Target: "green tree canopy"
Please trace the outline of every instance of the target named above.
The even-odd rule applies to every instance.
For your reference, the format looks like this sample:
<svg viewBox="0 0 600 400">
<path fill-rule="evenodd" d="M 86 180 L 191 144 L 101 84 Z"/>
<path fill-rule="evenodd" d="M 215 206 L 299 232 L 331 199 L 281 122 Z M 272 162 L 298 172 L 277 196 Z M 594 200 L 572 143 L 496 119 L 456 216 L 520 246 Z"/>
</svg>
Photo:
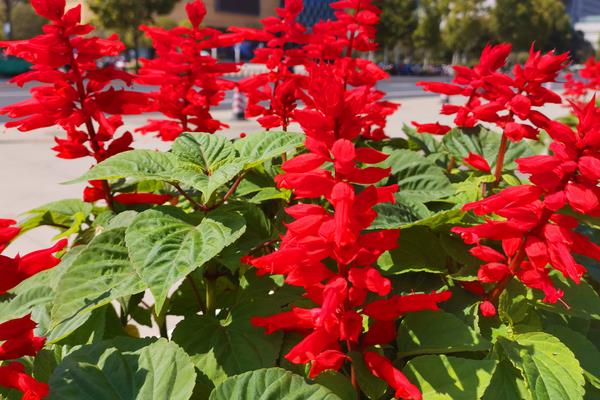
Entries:
<svg viewBox="0 0 600 400">
<path fill-rule="evenodd" d="M 465 57 L 472 56 L 479 52 L 482 47 L 491 40 L 491 33 L 489 29 L 489 8 L 487 0 L 444 0 L 442 7 L 444 19 L 443 20 L 442 37 L 446 46 L 453 52 L 455 56 L 459 55 L 463 58 L 462 62 L 466 62 Z M 455 59 L 456 62 L 460 61 Z"/>
<path fill-rule="evenodd" d="M 412 53 L 414 47 L 412 35 L 418 25 L 417 12 L 417 0 L 381 0 L 378 5 L 382 8 L 381 20 L 378 29 L 378 42 L 386 49 L 391 49 L 399 45 L 405 53 Z"/>
<path fill-rule="evenodd" d="M 125 40 L 135 48 L 137 57 L 140 36 L 139 25 L 152 22 L 154 17 L 158 15 L 164 15 L 170 13 L 179 0 L 88 0 L 88 5 L 91 10 L 96 16 L 96 23 L 107 30 L 113 30 L 123 34 Z"/>
<path fill-rule="evenodd" d="M 492 24 L 495 36 L 500 40 L 512 43 L 515 51 L 527 51 L 530 47 L 533 40 L 537 48 L 547 51 L 553 49 L 564 51 L 569 49 L 573 33 L 570 18 L 567 13 L 563 2 L 559 0 L 531 0 L 527 1 L 517 0 L 498 0 L 492 12 Z"/>
<path fill-rule="evenodd" d="M 440 0 L 422 0 L 419 2 L 418 17 L 418 23 L 416 28 L 412 35 L 415 48 L 426 56 L 430 57 L 437 54 L 440 50 L 442 46 L 441 27 L 442 17 Z"/>
</svg>

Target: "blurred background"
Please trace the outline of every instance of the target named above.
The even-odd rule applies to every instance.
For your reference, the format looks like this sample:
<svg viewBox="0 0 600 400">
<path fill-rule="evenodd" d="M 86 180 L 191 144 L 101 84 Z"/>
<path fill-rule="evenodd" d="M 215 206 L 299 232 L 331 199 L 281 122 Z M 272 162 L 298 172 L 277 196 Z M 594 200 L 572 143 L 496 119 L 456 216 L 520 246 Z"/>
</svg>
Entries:
<svg viewBox="0 0 600 400">
<path fill-rule="evenodd" d="M 395 75 L 436 75 L 444 72 L 444 66 L 453 63 L 472 64 L 486 43 L 509 42 L 514 45 L 515 61 L 521 60 L 533 40 L 540 50 L 570 51 L 576 64 L 596 53 L 600 45 L 600 0 L 380 0 L 379 4 L 383 11 L 379 32 L 380 52 L 370 55 Z M 107 34 L 118 33 L 130 49 L 121 60 L 111 60 L 134 68 L 136 56 L 152 57 L 148 41 L 135 28 L 141 24 L 150 24 L 170 28 L 181 24 L 185 19 L 185 0 L 70 0 L 70 5 L 82 4 L 84 8 L 84 20 L 92 22 Z M 208 26 L 224 30 L 231 26 L 259 27 L 262 18 L 275 14 L 275 8 L 281 5 L 282 0 L 205 0 L 208 12 L 206 22 Z M 41 32 L 45 20 L 36 16 L 27 0 L 0 0 L 0 21 L 3 27 L 2 34 L 4 40 L 27 39 Z M 329 5 L 332 0 L 305 0 L 305 9 L 299 21 L 309 27 L 319 20 L 334 17 Z M 244 43 L 236 48 L 218 50 L 220 59 L 251 60 L 256 43 Z M 25 69 L 26 65 L 15 60 L 3 59 L 0 74 L 11 75 Z"/>
</svg>

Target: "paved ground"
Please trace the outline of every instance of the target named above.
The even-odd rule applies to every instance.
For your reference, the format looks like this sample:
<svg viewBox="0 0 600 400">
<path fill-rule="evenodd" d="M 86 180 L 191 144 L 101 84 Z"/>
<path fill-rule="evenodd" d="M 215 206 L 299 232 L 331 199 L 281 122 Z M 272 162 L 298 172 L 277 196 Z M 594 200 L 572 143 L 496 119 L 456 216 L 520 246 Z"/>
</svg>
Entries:
<svg viewBox="0 0 600 400">
<path fill-rule="evenodd" d="M 61 183 L 80 176 L 90 165 L 89 160 L 63 160 L 56 158 L 50 149 L 53 145 L 53 138 L 57 131 L 51 128 L 29 133 L 22 133 L 7 129 L 1 124 L 0 132 L 0 217 L 22 219 L 21 213 L 43 204 L 65 198 L 80 198 L 84 184 L 65 185 Z M 389 93 L 388 98 L 402 103 L 402 107 L 390 120 L 388 130 L 389 136 L 401 136 L 403 124 L 415 120 L 425 122 L 437 121 L 440 104 L 438 96 L 423 95 L 414 84 L 415 78 L 397 78 L 381 86 Z M 28 251 L 50 245 L 54 231 L 39 229 L 24 236 L 7 250 L 8 254 Z M 227 136 L 234 137 L 242 132 L 251 133 L 260 129 L 254 121 L 233 121 L 227 104 L 215 112 L 218 119 L 230 124 L 230 128 L 224 131 Z M 27 95 L 25 91 L 0 85 L 0 104 L 8 104 L 25 99 Z M 169 146 L 151 137 L 137 137 L 135 147 L 165 149 Z M 141 125 L 148 116 L 126 118 L 126 126 L 131 129 Z M 554 117 L 566 114 L 562 107 L 553 107 L 546 110 L 549 115 Z"/>
</svg>

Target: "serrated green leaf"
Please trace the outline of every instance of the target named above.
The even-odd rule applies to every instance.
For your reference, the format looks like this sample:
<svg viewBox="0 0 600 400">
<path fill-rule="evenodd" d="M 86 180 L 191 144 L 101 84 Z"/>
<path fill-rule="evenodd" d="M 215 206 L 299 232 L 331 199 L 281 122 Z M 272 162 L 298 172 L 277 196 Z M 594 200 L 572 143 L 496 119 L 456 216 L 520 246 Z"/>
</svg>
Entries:
<svg viewBox="0 0 600 400">
<path fill-rule="evenodd" d="M 482 127 L 478 127 L 470 129 L 454 129 L 443 137 L 442 142 L 447 151 L 460 162 L 471 152 L 483 156 L 488 162 L 491 167 L 494 169 L 497 156 L 500 146 L 501 134 L 489 130 Z M 515 160 L 527 156 L 534 155 L 526 141 L 515 142 L 508 141 L 504 161 L 504 170 L 511 170 L 516 167 Z"/>
<path fill-rule="evenodd" d="M 514 399 L 531 400 L 531 395 L 527 389 L 525 382 L 517 369 L 516 369 L 507 361 L 501 361 L 496 368 L 493 375 L 490 383 L 484 395 L 483 400 L 516 400 Z"/>
<path fill-rule="evenodd" d="M 446 255 L 440 251 L 439 239 L 429 228 L 420 226 L 415 226 L 402 231 L 399 241 L 399 246 L 395 249 L 385 253 L 379 258 L 378 263 L 379 267 L 388 274 L 401 274 L 409 272 L 418 272 L 443 273 L 447 271 L 446 266 Z"/>
<path fill-rule="evenodd" d="M 269 368 L 249 372 L 229 378 L 216 388 L 210 396 L 210 400 L 322 400 L 342 400 L 337 395 L 325 387 L 318 384 L 309 384 L 300 376 L 280 368 Z"/>
<path fill-rule="evenodd" d="M 583 369 L 585 377 L 594 387 L 600 389 L 600 352 L 593 343 L 588 340 L 585 336 L 566 327 L 557 325 L 551 325 L 544 330 L 556 337 L 572 351 Z"/>
<path fill-rule="evenodd" d="M 399 195 L 404 198 L 419 202 L 427 202 L 439 199 L 453 194 L 454 190 L 450 182 L 443 169 L 434 164 L 431 160 L 424 158 L 421 154 L 403 149 L 392 152 L 386 161 L 380 164 L 381 167 L 391 167 L 393 175 L 397 181 L 399 188 Z"/>
<path fill-rule="evenodd" d="M 326 370 L 320 374 L 315 378 L 315 382 L 327 388 L 337 395 L 342 400 L 357 400 L 357 393 L 348 377 L 345 376 L 338 372 L 331 370 Z"/>
<path fill-rule="evenodd" d="M 263 329 L 252 326 L 249 320 L 255 316 L 265 316 L 274 314 L 279 311 L 279 307 L 267 299 L 246 298 L 234 306 L 228 318 L 222 321 L 210 316 L 191 316 L 179 323 L 173 333 L 173 340 L 181 346 L 191 356 L 194 363 L 216 386 L 229 377 L 252 370 L 273 366 L 279 354 L 282 342 L 282 332 L 277 332 L 267 336 Z"/>
<path fill-rule="evenodd" d="M 252 168 L 276 157 L 299 148 L 304 142 L 305 138 L 303 134 L 286 132 L 268 131 L 267 132 L 255 133 L 234 142 L 235 149 L 238 151 L 241 158 L 246 160 L 247 163 L 246 168 Z"/>
<path fill-rule="evenodd" d="M 48 226 L 60 229 L 62 233 L 54 238 L 53 240 L 63 237 L 67 237 L 72 234 L 77 233 L 85 219 L 92 213 L 93 205 L 78 199 L 67 199 L 50 203 L 36 208 L 27 212 L 28 218 L 20 224 L 21 229 L 21 233 L 34 229 L 40 226 Z"/>
<path fill-rule="evenodd" d="M 108 180 L 129 178 L 179 183 L 189 186 L 198 190 L 206 190 L 208 179 L 202 167 L 194 163 L 182 160 L 172 153 L 161 152 L 149 150 L 132 150 L 111 157 L 97 165 L 81 177 L 72 182 L 95 180 Z"/>
<path fill-rule="evenodd" d="M 600 297 L 593 287 L 583 280 L 578 284 L 568 281 L 561 276 L 553 275 L 557 278 L 553 280 L 556 288 L 561 290 L 565 293 L 562 299 L 569 307 L 565 307 L 562 303 L 551 304 L 538 301 L 535 303 L 536 307 L 555 313 L 568 315 L 586 319 L 591 319 L 600 320 Z"/>
<path fill-rule="evenodd" d="M 419 386 L 424 399 L 433 400 L 479 399 L 484 393 L 490 382 L 497 364 L 497 360 L 477 360 L 452 357 L 441 355 L 428 355 L 415 358 L 408 362 L 403 371 L 409 380 Z"/>
<path fill-rule="evenodd" d="M 172 152 L 180 159 L 200 165 L 206 172 L 212 173 L 225 161 L 231 158 L 235 157 L 235 149 L 231 141 L 224 136 L 206 133 L 191 132 L 187 132 L 180 135 L 175 141 L 172 146 Z"/>
<path fill-rule="evenodd" d="M 11 299 L 0 303 L 0 323 L 15 319 L 21 318 L 36 309 L 41 308 L 45 309 L 51 305 L 54 299 L 56 286 L 64 273 L 71 265 L 83 249 L 83 245 L 72 249 L 63 257 L 58 265 L 51 269 L 41 272 L 22 282 L 10 292 L 15 296 Z"/>
<path fill-rule="evenodd" d="M 555 399 L 574 400 L 583 399 L 585 382 L 581 366 L 569 348 L 555 337 L 544 332 L 530 332 L 516 335 L 511 340 L 500 336 L 497 341 L 502 347 L 506 355 L 516 368 L 520 370 L 527 384 L 533 400 L 551 400 Z"/>
<path fill-rule="evenodd" d="M 199 226 L 195 226 L 158 210 L 147 210 L 137 216 L 127 230 L 125 237 L 127 246 L 133 267 L 151 291 L 155 299 L 155 306 L 158 313 L 162 309 L 169 290 L 175 283 L 219 254 L 222 250 L 241 236 L 245 230 L 245 220 L 234 212 L 228 216 L 214 215 L 203 219 Z"/>
<path fill-rule="evenodd" d="M 97 236 L 77 257 L 61 277 L 56 288 L 56 295 L 51 314 L 51 328 L 53 329 L 59 325 L 67 322 L 122 297 L 135 294 L 144 290 L 145 286 L 136 273 L 129 260 L 129 256 L 125 244 L 125 228 L 119 228 L 106 231 Z"/>
<path fill-rule="evenodd" d="M 452 314 L 444 312 L 424 311 L 426 312 L 412 313 L 404 317 L 399 327 L 397 336 L 398 356 L 403 357 L 425 354 L 451 353 L 469 351 L 484 351 L 490 348 L 489 342 L 458 318 Z"/>
<path fill-rule="evenodd" d="M 85 400 L 142 400 L 155 399 L 188 400 L 194 389 L 196 374 L 193 364 L 187 354 L 175 344 L 162 339 L 150 344 L 147 340 L 121 339 L 84 346 L 67 356 L 55 370 L 50 380 L 50 389 L 49 400 L 66 400 L 70 399 Z"/>
</svg>

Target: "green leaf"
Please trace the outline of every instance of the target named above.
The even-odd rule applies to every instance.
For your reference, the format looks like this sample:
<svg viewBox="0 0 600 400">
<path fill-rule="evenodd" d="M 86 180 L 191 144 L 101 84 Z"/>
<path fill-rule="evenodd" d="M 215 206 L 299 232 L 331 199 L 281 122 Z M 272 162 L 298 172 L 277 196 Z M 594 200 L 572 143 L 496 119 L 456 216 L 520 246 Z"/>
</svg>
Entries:
<svg viewBox="0 0 600 400">
<path fill-rule="evenodd" d="M 144 290 L 145 286 L 136 273 L 129 260 L 128 252 L 125 243 L 125 228 L 119 228 L 106 231 L 94 238 L 86 248 L 85 247 L 62 276 L 56 288 L 56 295 L 51 314 L 51 328 L 54 329 L 58 325 L 78 317 L 122 297 L 135 294 Z"/>
<path fill-rule="evenodd" d="M 279 311 L 278 307 L 269 300 L 246 299 L 234 307 L 226 320 L 219 320 L 210 316 L 191 316 L 179 323 L 173 333 L 173 340 L 180 345 L 191 356 L 196 367 L 206 375 L 216 386 L 229 377 L 245 372 L 275 365 L 281 347 L 283 335 L 280 331 L 267 336 L 263 329 L 255 327 L 250 324 L 250 319 L 255 316 L 265 316 L 272 315 Z"/>
<path fill-rule="evenodd" d="M 387 160 L 379 165 L 383 167 L 391 167 L 392 173 L 397 180 L 399 187 L 399 194 L 404 198 L 419 202 L 427 202 L 439 199 L 453 194 L 454 190 L 450 182 L 443 169 L 434 164 L 431 160 L 424 158 L 421 154 L 403 149 L 392 152 Z"/>
<path fill-rule="evenodd" d="M 379 258 L 378 263 L 379 267 L 388 274 L 401 274 L 409 272 L 417 272 L 444 273 L 447 271 L 446 266 L 446 255 L 440 251 L 439 239 L 428 227 L 416 226 L 402 231 L 399 241 L 399 246 L 395 249 L 385 253 Z"/>
<path fill-rule="evenodd" d="M 115 400 L 145 400 L 154 399 L 189 400 L 195 385 L 196 372 L 189 356 L 175 344 L 162 339 L 148 345 L 148 340 L 120 339 L 81 347 L 66 357 L 56 369 L 50 380 L 50 391 L 49 400 Z"/>
<path fill-rule="evenodd" d="M 492 377 L 491 382 L 487 389 L 483 398 L 485 400 L 513 400 L 517 399 L 530 400 L 532 395 L 528 392 L 525 382 L 517 369 L 515 369 L 508 361 L 501 361 L 496 368 Z"/>
<path fill-rule="evenodd" d="M 213 173 L 225 161 L 231 158 L 235 157 L 235 149 L 231 141 L 224 136 L 206 133 L 188 132 L 179 136 L 172 145 L 172 153 L 182 160 L 197 164 L 201 166 L 205 172 Z"/>
<path fill-rule="evenodd" d="M 246 168 L 252 168 L 276 157 L 299 148 L 304 142 L 304 134 L 284 132 L 268 131 L 267 132 L 255 133 L 234 142 L 235 149 L 238 151 L 240 156 L 248 162 Z"/>
<path fill-rule="evenodd" d="M 203 219 L 199 226 L 195 226 L 158 210 L 147 210 L 137 216 L 127 230 L 125 237 L 132 263 L 135 270 L 150 289 L 155 299 L 157 313 L 162 309 L 169 290 L 176 282 L 215 257 L 227 246 L 239 238 L 245 230 L 245 221 L 237 214 L 233 213 L 228 216 L 214 215 Z"/>
<path fill-rule="evenodd" d="M 565 307 L 562 303 L 551 304 L 540 301 L 536 301 L 536 307 L 555 313 L 568 315 L 586 319 L 593 319 L 600 320 L 600 297 L 591 285 L 584 281 L 577 284 L 571 281 L 568 281 L 561 276 L 553 275 L 557 278 L 553 280 L 556 288 L 561 290 L 565 293 L 562 299 L 570 308 Z"/>
<path fill-rule="evenodd" d="M 426 354 L 450 353 L 468 351 L 482 351 L 490 349 L 490 343 L 458 318 L 452 314 L 440 311 L 426 311 L 417 313 L 411 313 L 404 317 L 398 329 L 398 356 L 403 357 Z"/>
<path fill-rule="evenodd" d="M 329 389 L 343 400 L 357 400 L 357 393 L 348 377 L 345 376 L 338 372 L 331 370 L 324 371 L 315 378 L 315 382 Z"/>
<path fill-rule="evenodd" d="M 67 237 L 72 234 L 78 232 L 84 220 L 92 213 L 93 205 L 78 199 L 67 199 L 47 204 L 29 211 L 26 213 L 30 217 L 20 224 L 23 233 L 41 226 L 48 226 L 60 229 L 63 233 L 52 239 L 54 240 L 63 237 Z"/>
<path fill-rule="evenodd" d="M 411 199 L 404 199 L 393 204 L 389 203 L 382 203 L 375 206 L 374 209 L 377 213 L 377 217 L 369 227 L 370 230 L 377 230 L 398 229 L 402 227 L 409 226 L 418 221 L 428 218 L 432 214 L 423 203 L 410 200 Z"/>
<path fill-rule="evenodd" d="M 488 359 L 482 360 L 467 359 L 440 355 L 429 355 L 415 358 L 408 362 L 403 371 L 409 380 L 419 386 L 424 399 L 435 400 L 480 399 L 490 383 L 492 375 L 496 367 L 497 361 Z"/>
<path fill-rule="evenodd" d="M 168 182 L 181 183 L 199 190 L 206 190 L 208 179 L 202 167 L 197 164 L 179 159 L 175 154 L 148 150 L 132 150 L 111 157 L 97 165 L 81 177 L 72 182 L 92 180 L 110 180 L 126 178 L 149 180 L 156 180 Z"/>
<path fill-rule="evenodd" d="M 325 387 L 318 384 L 309 384 L 302 377 L 280 368 L 269 368 L 249 372 L 230 378 L 225 381 L 214 390 L 209 400 L 319 400 L 342 400 L 337 395 Z"/>
<path fill-rule="evenodd" d="M 451 155 L 455 157 L 458 162 L 462 162 L 463 158 L 467 157 L 470 152 L 483 156 L 488 162 L 491 167 L 495 167 L 496 160 L 500 145 L 502 135 L 481 127 L 477 127 L 470 129 L 455 129 L 443 137 L 442 142 Z M 504 170 L 513 170 L 516 166 L 515 160 L 519 158 L 525 157 L 533 154 L 526 140 L 515 143 L 508 140 L 504 163 Z"/>
<path fill-rule="evenodd" d="M 0 303 L 0 323 L 15 319 L 21 318 L 36 309 L 45 309 L 51 306 L 55 296 L 55 290 L 58 283 L 64 273 L 71 265 L 84 247 L 80 245 L 70 250 L 61 260 L 60 264 L 49 270 L 43 271 L 24 281 L 10 291 L 15 296 L 11 299 Z"/>
<path fill-rule="evenodd" d="M 531 332 L 515 335 L 512 340 L 502 337 L 498 337 L 498 342 L 502 347 L 506 355 L 516 368 L 520 370 L 527 384 L 533 400 L 548 400 L 559 399 L 569 400 L 582 399 L 584 394 L 584 381 L 583 371 L 579 363 L 569 348 L 553 336 L 542 332 Z"/>
<path fill-rule="evenodd" d="M 237 176 L 244 168 L 244 162 L 239 160 L 233 160 L 225 163 L 208 176 L 208 180 L 204 189 L 200 189 L 204 197 L 205 201 L 209 201 L 214 192 Z"/>
<path fill-rule="evenodd" d="M 594 386 L 600 390 L 600 352 L 593 343 L 588 340 L 585 336 L 566 327 L 558 325 L 553 325 L 546 328 L 546 331 L 556 337 L 572 351 L 582 367 L 586 379 Z"/>
<path fill-rule="evenodd" d="M 358 352 L 350 352 L 350 356 L 352 360 L 352 364 L 355 370 L 357 381 L 361 390 L 369 399 L 374 400 L 380 399 L 388 390 L 388 384 L 384 381 L 374 376 L 369 369 L 364 361 L 362 354 Z"/>
</svg>

